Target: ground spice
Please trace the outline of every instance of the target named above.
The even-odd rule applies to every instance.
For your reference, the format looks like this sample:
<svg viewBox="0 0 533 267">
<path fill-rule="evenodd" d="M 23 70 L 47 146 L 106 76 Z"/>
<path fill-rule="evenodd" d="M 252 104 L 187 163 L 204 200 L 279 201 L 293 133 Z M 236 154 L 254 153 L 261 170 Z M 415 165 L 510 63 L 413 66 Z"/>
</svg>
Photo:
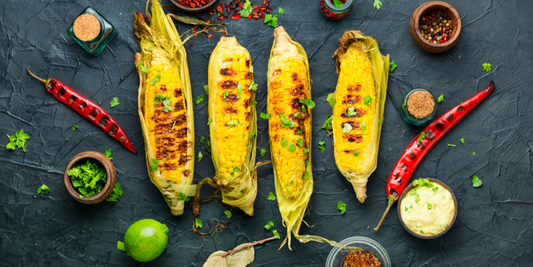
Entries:
<svg viewBox="0 0 533 267">
<path fill-rule="evenodd" d="M 90 41 L 94 39 L 99 35 L 101 28 L 100 22 L 94 15 L 90 14 L 83 14 L 76 18 L 73 25 L 73 31 L 77 38 L 82 41 Z"/>
<path fill-rule="evenodd" d="M 435 101 L 430 93 L 423 91 L 417 91 L 410 94 L 407 102 L 407 106 L 408 110 L 411 114 L 417 118 L 424 118 L 432 114 L 435 106 Z"/>
<path fill-rule="evenodd" d="M 342 266 L 345 267 L 378 267 L 381 265 L 380 264 L 379 260 L 375 257 L 373 253 L 368 251 L 351 251 L 346 257 L 344 261 Z"/>
</svg>

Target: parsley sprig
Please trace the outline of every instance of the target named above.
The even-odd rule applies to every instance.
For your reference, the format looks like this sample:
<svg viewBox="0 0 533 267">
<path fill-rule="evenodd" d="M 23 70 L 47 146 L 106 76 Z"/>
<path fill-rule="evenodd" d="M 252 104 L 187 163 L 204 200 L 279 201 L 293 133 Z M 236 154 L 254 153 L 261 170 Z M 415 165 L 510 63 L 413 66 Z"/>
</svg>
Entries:
<svg viewBox="0 0 533 267">
<path fill-rule="evenodd" d="M 25 153 L 26 151 L 26 146 L 27 148 L 26 141 L 31 138 L 30 137 L 27 133 L 24 132 L 24 129 L 21 129 L 21 130 L 15 133 L 15 135 L 9 136 L 11 135 L 7 135 L 9 142 L 6 146 L 7 149 L 15 150 L 15 146 L 19 148 L 20 149 L 22 148 Z"/>
</svg>

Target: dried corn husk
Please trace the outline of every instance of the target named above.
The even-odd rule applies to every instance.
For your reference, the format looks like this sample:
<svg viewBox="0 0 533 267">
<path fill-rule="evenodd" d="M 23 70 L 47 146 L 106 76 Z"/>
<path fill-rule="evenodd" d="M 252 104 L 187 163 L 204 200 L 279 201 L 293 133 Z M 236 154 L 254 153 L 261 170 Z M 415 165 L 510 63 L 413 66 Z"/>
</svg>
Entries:
<svg viewBox="0 0 533 267">
<path fill-rule="evenodd" d="M 339 170 L 353 186 L 358 199 L 362 204 L 366 197 L 366 186 L 369 178 L 376 168 L 377 162 L 383 115 L 387 90 L 387 85 L 389 70 L 389 57 L 381 54 L 376 40 L 371 37 L 365 36 L 361 31 L 349 31 L 344 33 L 340 41 L 340 45 L 334 55 L 337 63 L 337 73 L 340 74 L 341 70 L 341 60 L 346 53 L 351 44 L 356 44 L 355 49 L 360 49 L 370 63 L 374 82 L 375 102 L 375 110 L 371 110 L 374 114 L 373 118 L 369 120 L 372 122 L 372 128 L 367 130 L 371 130 L 371 134 L 362 138 L 371 138 L 367 146 L 361 151 L 359 151 L 359 156 L 352 159 L 350 166 L 339 162 L 340 153 L 344 153 L 343 149 L 338 147 L 341 141 L 336 139 L 335 129 L 340 129 L 336 123 L 334 115 L 332 121 L 334 132 L 335 159 Z M 334 105 L 339 105 L 342 103 L 337 103 Z M 354 75 L 350 73 L 346 75 Z"/>
<path fill-rule="evenodd" d="M 176 28 L 169 15 L 165 15 L 159 0 L 148 0 L 146 13 L 151 25 L 146 24 L 143 14 L 136 12 L 134 26 L 136 36 L 141 48 L 141 52 L 134 55 L 140 79 L 140 83 L 138 95 L 138 108 L 145 144 L 146 159 L 149 175 L 152 182 L 160 191 L 169 205 L 173 215 L 182 215 L 184 210 L 184 201 L 177 201 L 180 193 L 190 196 L 194 196 L 196 187 L 192 185 L 194 170 L 194 128 L 193 105 L 190 81 L 184 43 L 179 36 Z M 147 120 L 152 118 L 145 117 L 145 107 L 152 103 L 145 103 L 145 93 L 148 81 L 148 74 L 140 70 L 139 63 L 150 70 L 152 57 L 156 52 L 158 57 L 168 59 L 173 70 L 178 73 L 181 81 L 183 95 L 185 100 L 187 137 L 185 143 L 187 144 L 186 153 L 187 160 L 175 171 L 163 172 L 159 170 L 152 171 L 150 167 L 153 163 L 151 159 L 156 158 L 156 148 L 152 146 L 148 134 L 155 129 L 147 129 Z M 151 2 L 151 16 L 148 11 L 148 7 Z"/>
<path fill-rule="evenodd" d="M 286 104 L 280 104 L 281 100 L 274 96 L 276 90 L 284 90 L 283 94 L 300 97 L 303 93 L 307 98 L 311 99 L 311 81 L 309 73 L 309 64 L 305 50 L 300 44 L 292 40 L 281 25 L 274 31 L 274 42 L 270 55 L 267 78 L 268 90 L 268 109 L 271 116 L 269 123 L 269 131 L 274 171 L 276 193 L 283 224 L 287 229 L 287 236 L 281 244 L 280 249 L 287 243 L 290 250 L 292 233 L 302 244 L 309 241 L 326 242 L 334 246 L 345 247 L 335 242 L 318 236 L 308 235 L 300 236 L 299 231 L 313 191 L 313 181 L 311 157 L 311 152 L 300 154 L 302 148 L 310 148 L 311 144 L 312 123 L 311 110 L 307 107 L 299 111 L 299 115 L 283 114 L 288 117 L 294 116 L 296 127 L 301 127 L 301 133 L 295 133 L 297 128 L 293 128 L 289 131 L 284 130 L 279 127 L 279 119 L 275 113 L 290 110 Z M 294 152 L 288 152 L 278 146 L 280 139 L 295 140 L 295 135 L 301 136 L 303 140 L 303 146 L 298 146 Z M 298 81 L 300 89 L 298 96 L 291 94 L 293 89 L 287 83 Z M 305 67 L 305 73 L 301 72 L 301 62 Z M 298 68 L 292 68 L 296 60 Z M 279 170 L 285 170 L 282 174 Z M 287 180 L 292 181 L 287 184 Z"/>
</svg>

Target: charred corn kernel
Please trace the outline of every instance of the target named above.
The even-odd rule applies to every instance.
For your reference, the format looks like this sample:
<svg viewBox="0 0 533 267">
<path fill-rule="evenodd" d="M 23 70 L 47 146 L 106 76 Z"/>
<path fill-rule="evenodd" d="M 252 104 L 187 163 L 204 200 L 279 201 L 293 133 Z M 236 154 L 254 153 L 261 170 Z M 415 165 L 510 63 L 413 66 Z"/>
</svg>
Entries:
<svg viewBox="0 0 533 267">
<path fill-rule="evenodd" d="M 357 31 L 347 31 L 341 39 L 339 47 L 335 53 L 337 63 L 338 81 L 335 94 L 335 102 L 332 121 L 333 129 L 334 151 L 335 158 L 338 169 L 352 185 L 359 201 L 363 203 L 366 198 L 366 186 L 369 178 L 376 168 L 381 130 L 381 124 L 386 96 L 388 74 L 389 70 L 388 57 L 381 55 L 377 41 Z"/>
<path fill-rule="evenodd" d="M 305 163 L 308 158 L 307 153 L 304 153 L 304 148 L 308 148 L 308 143 L 310 131 L 310 118 L 307 107 L 299 101 L 310 98 L 309 90 L 308 86 L 307 69 L 305 62 L 300 59 L 291 58 L 287 58 L 284 62 L 279 63 L 280 68 L 273 70 L 271 74 L 271 78 L 269 95 L 268 112 L 272 116 L 269 120 L 271 141 L 271 151 L 278 178 L 284 193 L 287 197 L 291 198 L 297 195 L 301 189 L 306 169 Z M 299 139 L 303 139 L 304 147 L 297 145 Z M 298 118 L 294 117 L 295 112 L 299 112 Z M 285 117 L 289 124 L 283 123 Z M 289 128 L 291 120 L 294 125 Z M 294 151 L 289 150 L 294 146 Z"/>
<path fill-rule="evenodd" d="M 193 145 L 186 139 L 190 131 L 187 126 L 187 111 L 185 107 L 185 99 L 183 95 L 182 82 L 179 75 L 170 65 L 169 61 L 161 50 L 155 49 L 152 53 L 152 62 L 146 84 L 145 98 L 144 103 L 146 124 L 149 131 L 149 136 L 150 144 L 153 149 L 154 156 L 159 162 L 158 169 L 168 181 L 180 183 L 183 176 L 190 175 L 191 170 L 183 170 L 186 163 L 192 159 L 187 154 L 187 148 Z"/>
<path fill-rule="evenodd" d="M 337 165 L 341 168 L 348 169 L 354 171 L 363 171 L 367 156 L 365 152 L 371 140 L 374 118 L 376 109 L 375 104 L 376 97 L 373 77 L 370 62 L 362 52 L 356 43 L 348 47 L 345 55 L 340 60 L 340 69 L 335 96 L 336 100 L 333 114 L 334 118 L 335 154 L 337 157 Z M 348 132 L 348 130 L 351 126 L 352 130 Z M 346 126 L 347 123 L 350 127 Z M 356 155 L 353 154 L 357 151 Z"/>
</svg>

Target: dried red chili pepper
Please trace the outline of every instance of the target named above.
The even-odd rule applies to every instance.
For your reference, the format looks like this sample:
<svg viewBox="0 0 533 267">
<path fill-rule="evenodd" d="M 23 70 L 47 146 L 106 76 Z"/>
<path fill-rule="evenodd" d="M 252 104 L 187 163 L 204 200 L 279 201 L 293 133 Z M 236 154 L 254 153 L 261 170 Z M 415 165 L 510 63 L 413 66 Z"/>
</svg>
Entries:
<svg viewBox="0 0 533 267">
<path fill-rule="evenodd" d="M 52 78 L 45 80 L 38 77 L 27 69 L 28 72 L 35 78 L 45 83 L 48 92 L 60 101 L 70 107 L 81 115 L 89 120 L 125 146 L 129 150 L 134 153 L 138 153 L 137 152 L 122 129 L 108 113 L 99 106 L 56 79 Z"/>
<path fill-rule="evenodd" d="M 240 14 L 236 13 L 235 13 L 230 17 L 234 20 L 239 20 L 241 18 Z"/>
<path fill-rule="evenodd" d="M 406 187 L 412 175 L 419 164 L 424 157 L 439 140 L 468 113 L 473 109 L 485 98 L 493 91 L 495 82 L 491 81 L 489 86 L 485 89 L 464 102 L 448 111 L 428 126 L 418 135 L 414 139 L 409 145 L 396 164 L 392 171 L 387 183 L 387 189 L 388 206 L 378 225 L 374 230 L 378 230 L 385 217 L 393 203 L 396 202 Z M 423 133 L 426 135 L 418 142 L 419 136 Z"/>
</svg>

